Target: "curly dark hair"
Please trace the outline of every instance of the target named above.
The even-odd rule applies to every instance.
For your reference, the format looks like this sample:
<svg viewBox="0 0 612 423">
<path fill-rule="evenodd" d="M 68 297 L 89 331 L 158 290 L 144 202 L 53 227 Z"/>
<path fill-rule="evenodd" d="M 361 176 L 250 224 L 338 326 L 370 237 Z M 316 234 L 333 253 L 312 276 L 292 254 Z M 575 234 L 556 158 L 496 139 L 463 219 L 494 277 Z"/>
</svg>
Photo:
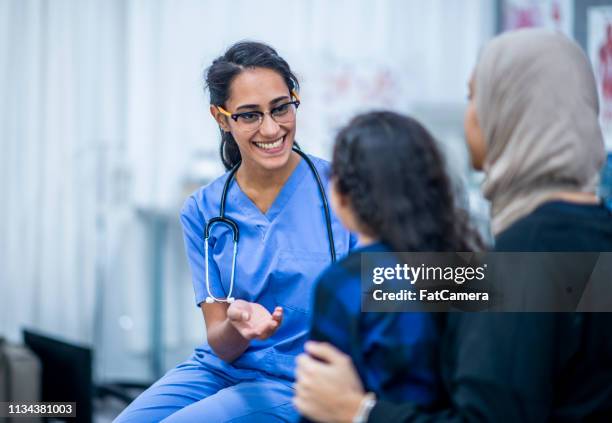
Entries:
<svg viewBox="0 0 612 423">
<path fill-rule="evenodd" d="M 339 192 L 348 197 L 360 223 L 370 232 L 397 251 L 414 252 L 438 252 L 473 251 L 482 249 L 483 245 L 477 233 L 470 225 L 467 213 L 457 208 L 443 159 L 432 136 L 419 122 L 412 118 L 388 111 L 377 111 L 356 116 L 336 136 L 331 173 Z"/>
<path fill-rule="evenodd" d="M 210 94 L 210 101 L 211 105 L 224 106 L 229 96 L 231 83 L 238 75 L 246 69 L 259 68 L 266 68 L 277 72 L 284 80 L 287 86 L 288 92 L 299 90 L 299 81 L 292 71 L 288 63 L 271 47 L 263 43 L 251 41 L 242 41 L 234 44 L 221 56 L 215 59 L 210 67 L 206 69 L 204 78 Z M 223 164 L 227 170 L 233 168 L 242 159 L 236 142 L 231 133 L 221 130 L 221 138 L 220 153 Z"/>
</svg>

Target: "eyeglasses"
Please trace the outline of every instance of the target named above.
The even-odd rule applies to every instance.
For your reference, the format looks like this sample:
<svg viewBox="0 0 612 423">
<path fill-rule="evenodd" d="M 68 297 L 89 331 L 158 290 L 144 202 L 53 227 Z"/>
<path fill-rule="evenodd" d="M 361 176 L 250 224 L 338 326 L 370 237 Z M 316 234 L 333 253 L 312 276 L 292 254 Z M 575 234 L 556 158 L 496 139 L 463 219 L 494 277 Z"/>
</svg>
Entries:
<svg viewBox="0 0 612 423">
<path fill-rule="evenodd" d="M 245 131 L 256 131 L 262 125 L 265 113 L 269 114 L 274 121 L 280 124 L 290 123 L 295 120 L 296 112 L 300 104 L 300 99 L 296 92 L 292 89 L 291 93 L 295 100 L 284 103 L 274 107 L 269 112 L 255 111 L 251 111 L 232 114 L 220 106 L 215 106 L 219 112 L 231 118 L 237 123 L 238 129 Z"/>
</svg>

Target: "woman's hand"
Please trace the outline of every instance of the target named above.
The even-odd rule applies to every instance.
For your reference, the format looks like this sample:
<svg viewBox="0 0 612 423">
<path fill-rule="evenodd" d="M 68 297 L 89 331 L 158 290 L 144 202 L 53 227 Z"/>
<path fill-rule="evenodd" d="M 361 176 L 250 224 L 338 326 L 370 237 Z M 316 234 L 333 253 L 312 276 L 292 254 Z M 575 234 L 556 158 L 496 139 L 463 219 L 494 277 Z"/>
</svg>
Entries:
<svg viewBox="0 0 612 423">
<path fill-rule="evenodd" d="M 296 382 L 295 386 L 296 392 L 293 402 L 300 413 L 313 420 L 325 422 L 351 422 L 358 411 L 360 405 L 365 396 L 363 386 L 350 358 L 330 344 L 309 341 L 305 346 L 307 354 L 300 354 L 297 359 Z"/>
<path fill-rule="evenodd" d="M 276 307 L 272 314 L 260 304 L 249 302 L 242 300 L 237 300 L 231 303 L 227 310 L 227 316 L 230 322 L 234 327 L 245 339 L 250 340 L 255 339 L 264 340 L 272 336 L 282 323 L 283 313 L 282 307 Z"/>
</svg>

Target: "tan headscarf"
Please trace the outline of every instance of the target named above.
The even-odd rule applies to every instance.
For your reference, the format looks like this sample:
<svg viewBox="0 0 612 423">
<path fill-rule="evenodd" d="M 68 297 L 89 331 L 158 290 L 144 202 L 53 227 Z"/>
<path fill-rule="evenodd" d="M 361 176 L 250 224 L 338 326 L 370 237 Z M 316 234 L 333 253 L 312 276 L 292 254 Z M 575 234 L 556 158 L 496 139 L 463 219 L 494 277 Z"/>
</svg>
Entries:
<svg viewBox="0 0 612 423">
<path fill-rule="evenodd" d="M 599 107 L 595 80 L 589 60 L 578 45 L 560 33 L 539 29 L 525 29 L 504 34 L 493 39 L 484 47 L 474 73 L 476 112 L 487 146 L 484 168 L 486 176 L 483 186 L 484 195 L 492 202 L 492 230 L 497 234 L 560 192 L 595 192 L 599 179 L 599 172 L 604 159 L 604 144 L 598 120 Z"/>
</svg>

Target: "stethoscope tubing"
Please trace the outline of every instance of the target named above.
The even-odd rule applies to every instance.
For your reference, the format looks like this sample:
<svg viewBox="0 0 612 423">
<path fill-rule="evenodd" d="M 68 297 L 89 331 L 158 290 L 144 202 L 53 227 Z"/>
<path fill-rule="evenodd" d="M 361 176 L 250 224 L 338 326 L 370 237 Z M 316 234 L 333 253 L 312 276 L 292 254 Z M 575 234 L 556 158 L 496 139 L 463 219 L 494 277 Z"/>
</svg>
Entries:
<svg viewBox="0 0 612 423">
<path fill-rule="evenodd" d="M 237 223 L 233 220 L 225 216 L 225 209 L 227 194 L 232 181 L 241 163 L 240 161 L 232 168 L 224 185 L 222 193 L 219 216 L 212 218 L 207 222 L 204 232 L 205 278 L 207 293 L 206 303 L 212 303 L 216 302 L 225 303 L 232 303 L 236 300 L 232 296 L 235 277 L 235 271 L 239 237 L 239 228 Z M 232 231 L 233 247 L 232 266 L 228 296 L 224 299 L 215 297 L 210 290 L 209 269 L 208 258 L 209 260 L 209 239 L 212 228 L 218 224 L 225 225 Z M 330 257 L 333 264 L 336 260 L 336 254 L 330 212 L 326 194 L 319 174 L 311 160 L 302 150 L 295 146 L 291 149 L 299 154 L 307 163 L 316 182 L 323 205 L 326 223 L 328 237 Z"/>
</svg>

